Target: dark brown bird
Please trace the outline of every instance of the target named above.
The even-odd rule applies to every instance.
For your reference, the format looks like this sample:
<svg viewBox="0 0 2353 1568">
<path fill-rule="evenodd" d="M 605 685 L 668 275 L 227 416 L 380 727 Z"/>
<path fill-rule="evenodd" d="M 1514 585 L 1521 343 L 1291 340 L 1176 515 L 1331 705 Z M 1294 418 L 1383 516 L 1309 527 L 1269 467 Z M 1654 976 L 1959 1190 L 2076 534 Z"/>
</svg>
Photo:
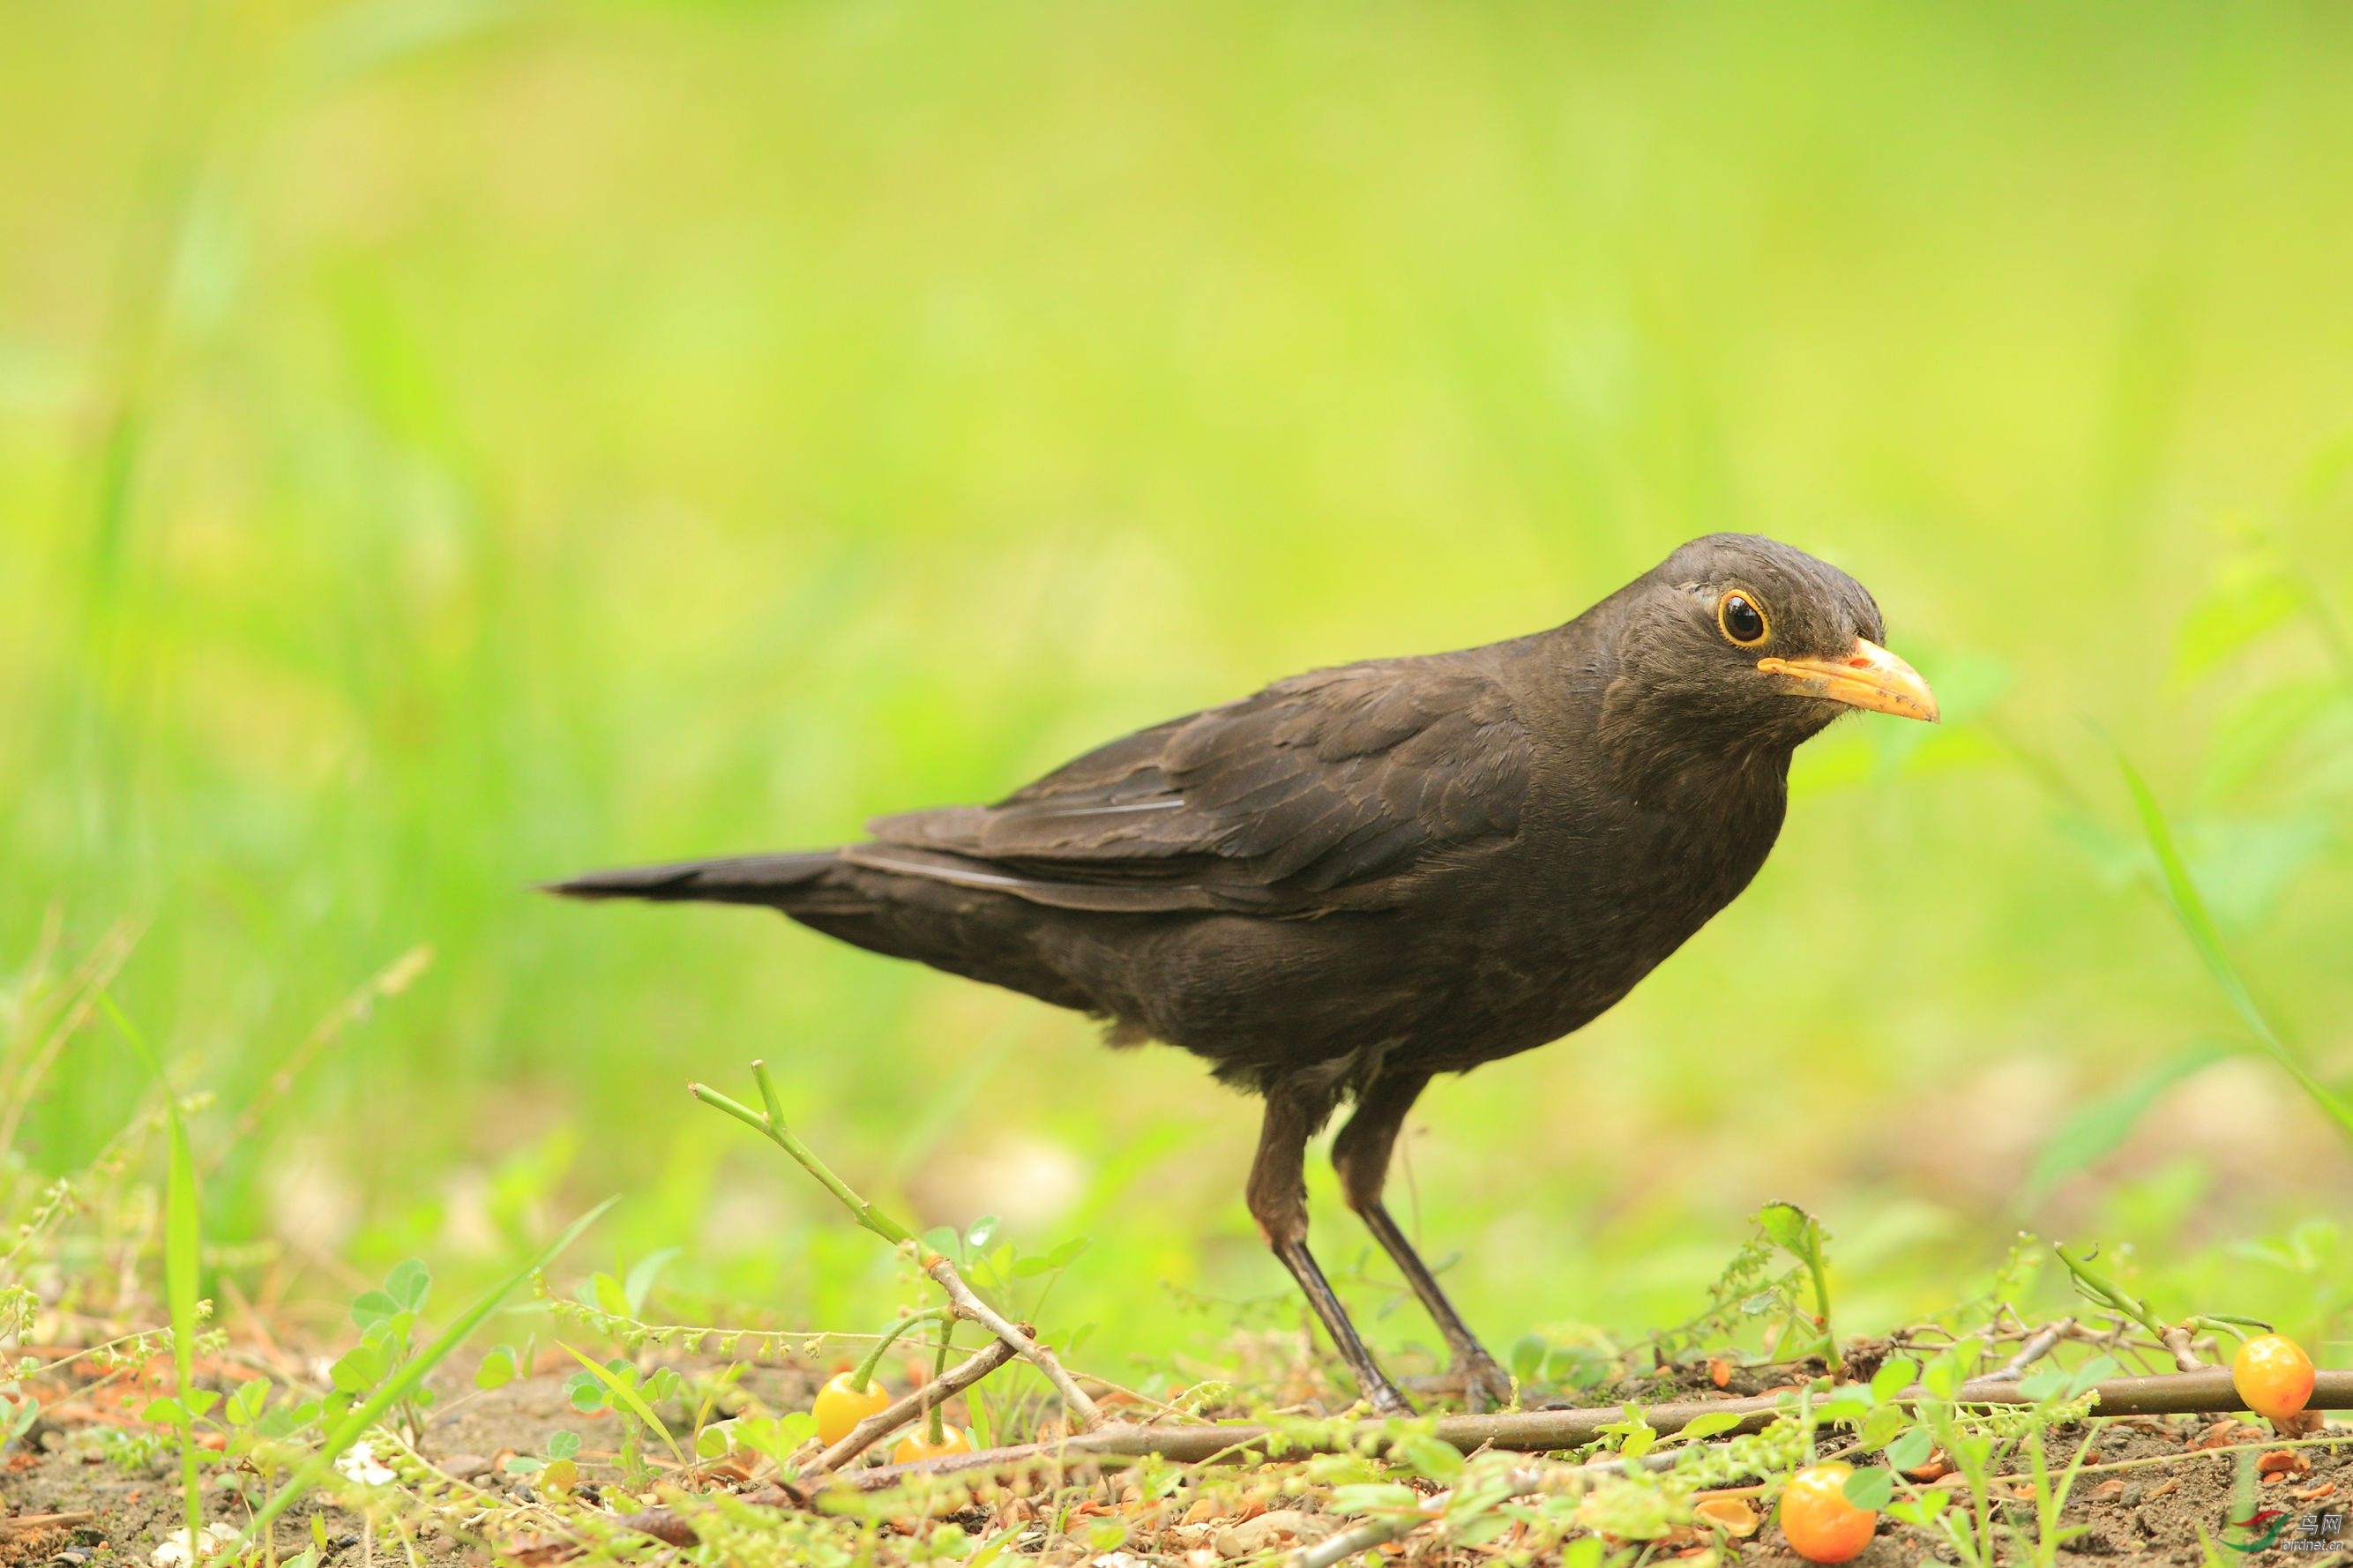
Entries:
<svg viewBox="0 0 2353 1568">
<path fill-rule="evenodd" d="M 1219 1079 L 1265 1097 L 1264 1123 L 1246 1195 L 1268 1244 L 1298 1280 L 1376 1411 L 1410 1408 L 1370 1356 L 1306 1247 L 1304 1145 L 1343 1100 L 1356 1107 L 1331 1151 L 1347 1201 L 1400 1268 L 1444 1335 L 1470 1400 L 1508 1397 L 1509 1381 L 1464 1325 L 1381 1202 L 1386 1170 L 1404 1116 L 1429 1080 L 1557 1040 L 1606 1011 L 1747 885 L 1776 841 L 1793 749 L 1851 708 L 1934 721 L 1934 696 L 1915 670 L 1883 647 L 1880 611 L 1862 586 L 1821 561 L 1762 537 L 1720 534 L 1695 541 L 1564 626 L 1483 647 L 1325 668 L 1110 742 L 990 806 L 949 807 L 876 819 L 860 845 L 594 873 L 555 886 L 569 896 L 757 903 L 862 947 L 1000 985 L 1107 1020 L 1114 1045 L 1157 1038 L 1208 1058 Z"/>
</svg>

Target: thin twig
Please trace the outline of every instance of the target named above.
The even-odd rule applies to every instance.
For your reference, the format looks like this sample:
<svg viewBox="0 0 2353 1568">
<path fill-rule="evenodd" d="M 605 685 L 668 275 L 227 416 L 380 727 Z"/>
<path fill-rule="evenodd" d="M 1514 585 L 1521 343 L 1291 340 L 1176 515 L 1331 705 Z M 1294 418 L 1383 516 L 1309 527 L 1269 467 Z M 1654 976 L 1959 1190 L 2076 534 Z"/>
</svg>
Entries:
<svg viewBox="0 0 2353 1568">
<path fill-rule="evenodd" d="M 0 1517 L 0 1536 L 69 1527 L 89 1523 L 96 1518 L 95 1511 L 82 1510 Z"/>
<path fill-rule="evenodd" d="M 700 1100 L 732 1116 L 776 1143 L 845 1206 L 860 1226 L 892 1243 L 917 1247 L 923 1269 L 944 1291 L 958 1314 L 983 1325 L 1038 1369 L 1057 1392 L 1073 1423 L 1084 1431 L 1103 1425 L 1100 1410 L 1035 1335 L 1022 1331 L 981 1300 L 962 1279 L 950 1260 L 923 1246 L 911 1229 L 862 1198 L 790 1129 L 783 1116 L 781 1098 L 764 1061 L 754 1060 L 752 1067 L 765 1109 L 758 1111 L 704 1084 L 690 1083 L 690 1092 Z"/>
<path fill-rule="evenodd" d="M 1017 1352 L 1012 1345 L 1000 1338 L 983 1348 L 977 1353 L 860 1422 L 814 1460 L 805 1474 L 812 1479 L 833 1472 L 887 1434 L 927 1415 L 931 1410 L 1008 1363 Z"/>
<path fill-rule="evenodd" d="M 2172 1355 L 2179 1372 L 2195 1372 L 2207 1366 L 2191 1347 L 2189 1330 L 2185 1324 L 2168 1325 L 2160 1321 L 2150 1308 L 2090 1266 L 2091 1254 L 2080 1258 L 2071 1255 L 2064 1245 L 2055 1244 L 2052 1249 L 2085 1295 L 2140 1322 Z"/>
<path fill-rule="evenodd" d="M 2028 1338 L 2021 1349 L 2000 1369 L 1988 1377 L 1987 1381 L 2015 1381 L 2022 1378 L 2026 1369 L 2047 1354 L 2074 1331 L 2077 1321 L 2071 1316 L 2052 1322 Z"/>
<path fill-rule="evenodd" d="M 689 1084 L 690 1092 L 700 1100 L 739 1120 L 773 1141 L 841 1202 L 860 1226 L 895 1244 L 916 1240 L 913 1232 L 856 1194 L 793 1131 L 782 1117 L 780 1099 L 763 1060 L 751 1064 L 767 1111 L 755 1111 L 702 1083 Z"/>
<path fill-rule="evenodd" d="M 1054 1387 L 1072 1418 L 1085 1431 L 1103 1426 L 1102 1413 L 1045 1345 L 984 1303 L 961 1278 L 950 1261 L 941 1255 L 926 1252 L 923 1268 L 946 1293 L 960 1314 L 983 1325 L 1028 1360 Z"/>
</svg>

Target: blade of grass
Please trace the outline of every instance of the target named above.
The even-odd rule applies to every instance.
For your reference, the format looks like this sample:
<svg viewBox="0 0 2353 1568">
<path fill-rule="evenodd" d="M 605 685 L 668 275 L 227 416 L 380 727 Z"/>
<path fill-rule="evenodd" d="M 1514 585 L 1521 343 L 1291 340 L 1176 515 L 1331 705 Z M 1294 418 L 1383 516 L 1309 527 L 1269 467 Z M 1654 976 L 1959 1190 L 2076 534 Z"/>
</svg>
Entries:
<svg viewBox="0 0 2353 1568">
<path fill-rule="evenodd" d="M 252 1517 L 232 1550 L 241 1552 L 259 1537 L 288 1507 L 327 1477 L 336 1459 L 390 1408 L 405 1397 L 513 1291 L 567 1247 L 618 1200 L 609 1198 L 582 1216 L 506 1279 L 480 1297 L 368 1399 L 351 1410 L 327 1435 L 320 1447 Z"/>
<path fill-rule="evenodd" d="M 198 1298 L 200 1228 L 197 1185 L 191 1149 L 176 1097 L 158 1058 L 141 1032 L 108 994 L 97 992 L 97 1002 L 161 1088 L 169 1137 L 164 1229 L 164 1279 L 174 1352 L 176 1396 L 187 1403 L 194 1385 L 194 1355 Z M 183 1510 L 192 1560 L 202 1552 L 202 1510 L 195 1432 L 193 1419 L 179 1422 Z"/>
<path fill-rule="evenodd" d="M 688 1461 L 666 1425 L 633 1386 L 568 1343 L 558 1342 L 559 1346 L 602 1383 L 613 1396 L 661 1437 L 681 1468 L 686 1468 Z"/>
<path fill-rule="evenodd" d="M 2117 760 L 2178 919 L 2228 1002 L 2263 1048 L 2352 1142 L 2353 1107 L 2313 1075 L 2268 1020 L 2230 958 L 2219 931 L 2177 847 L 2168 818 L 2147 784 L 2119 747 Z"/>
</svg>

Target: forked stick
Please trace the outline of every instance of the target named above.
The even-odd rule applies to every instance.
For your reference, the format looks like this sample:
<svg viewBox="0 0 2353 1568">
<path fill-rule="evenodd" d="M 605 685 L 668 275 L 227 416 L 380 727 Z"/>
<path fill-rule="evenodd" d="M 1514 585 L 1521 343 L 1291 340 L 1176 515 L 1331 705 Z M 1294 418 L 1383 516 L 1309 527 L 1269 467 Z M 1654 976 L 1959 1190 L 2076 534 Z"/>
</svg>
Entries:
<svg viewBox="0 0 2353 1568">
<path fill-rule="evenodd" d="M 757 1111 L 702 1083 L 691 1083 L 690 1091 L 697 1100 L 728 1114 L 767 1137 L 818 1181 L 845 1207 L 859 1225 L 892 1244 L 915 1247 L 923 1269 L 944 1289 L 956 1314 L 983 1325 L 1039 1372 L 1056 1390 L 1071 1419 L 1082 1431 L 1092 1431 L 1103 1424 L 1102 1413 L 1044 1344 L 986 1304 L 963 1279 L 950 1260 L 925 1247 L 913 1231 L 859 1195 L 795 1134 L 784 1119 L 780 1098 L 763 1060 L 751 1065 L 765 1111 Z"/>
<path fill-rule="evenodd" d="M 999 1338 L 966 1360 L 860 1422 L 815 1458 L 804 1474 L 811 1479 L 833 1472 L 887 1434 L 927 1415 L 931 1410 L 1001 1367 L 1018 1353 L 1010 1341 Z"/>
</svg>

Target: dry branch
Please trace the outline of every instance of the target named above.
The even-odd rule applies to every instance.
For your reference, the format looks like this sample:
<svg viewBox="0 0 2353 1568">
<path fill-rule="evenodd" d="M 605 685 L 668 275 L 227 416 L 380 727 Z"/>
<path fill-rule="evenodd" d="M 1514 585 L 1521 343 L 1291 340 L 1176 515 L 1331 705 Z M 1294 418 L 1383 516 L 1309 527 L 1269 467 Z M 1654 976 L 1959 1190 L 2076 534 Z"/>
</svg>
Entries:
<svg viewBox="0 0 2353 1568">
<path fill-rule="evenodd" d="M 79 1510 L 0 1517 L 0 1537 L 89 1524 L 96 1519 L 96 1513 L 89 1510 Z"/>
<path fill-rule="evenodd" d="M 1053 1442 L 1007 1447 L 864 1471 L 856 1479 L 860 1488 L 881 1488 L 922 1476 L 983 1472 L 1039 1461 L 1156 1456 L 1192 1464 L 1224 1455 L 1240 1461 L 1356 1449 L 1369 1439 L 1377 1447 L 1386 1424 L 1363 1421 L 1335 1427 L 1318 1436 L 1274 1432 L 1261 1425 L 1145 1426 L 1117 1423 Z M 1626 1418 L 1622 1405 L 1449 1416 L 1435 1422 L 1436 1436 L 1465 1454 L 1483 1447 L 1541 1453 L 1577 1447 L 1599 1437 L 1602 1426 Z M 2193 1373 L 2112 1378 L 2096 1384 L 2098 1415 L 2228 1414 L 2243 1408 L 2226 1368 L 2208 1368 Z M 1696 1400 L 1645 1406 L 1643 1418 L 1661 1432 L 1673 1432 L 1704 1414 L 1732 1414 L 1743 1418 L 1733 1433 L 1759 1430 L 1786 1407 L 1780 1395 L 1725 1400 Z M 2315 1410 L 2353 1409 L 2353 1369 L 2318 1372 L 2309 1407 Z M 1956 1398 L 1965 1404 L 2029 1404 L 2015 1381 L 1996 1375 L 1964 1384 Z M 1903 1397 L 1921 1397 L 1916 1387 Z"/>
<path fill-rule="evenodd" d="M 948 1296 L 958 1314 L 981 1324 L 1029 1362 L 1053 1386 L 1074 1420 L 1083 1428 L 1093 1429 L 1103 1424 L 1100 1410 L 1048 1349 L 1022 1326 L 1013 1324 L 981 1300 L 946 1258 L 934 1252 L 925 1258 L 924 1269 Z"/>
<path fill-rule="evenodd" d="M 765 1107 L 757 1111 L 702 1083 L 688 1085 L 694 1098 L 736 1119 L 774 1142 L 841 1203 L 858 1225 L 896 1246 L 913 1248 L 924 1270 L 946 1293 L 957 1315 L 981 1324 L 1037 1368 L 1055 1389 L 1074 1424 L 1086 1430 L 1103 1424 L 1098 1407 L 1035 1335 L 1014 1325 L 980 1299 L 962 1279 L 951 1261 L 926 1247 L 911 1229 L 859 1195 L 786 1123 L 779 1095 L 763 1060 L 751 1065 Z"/>
<path fill-rule="evenodd" d="M 876 1467 L 837 1480 L 861 1490 L 879 1490 L 929 1478 L 964 1479 L 1058 1470 L 1069 1463 L 1157 1456 L 1185 1464 L 1218 1460 L 1238 1464 L 1387 1447 L 1387 1422 L 1336 1423 L 1316 1433 L 1278 1432 L 1255 1423 L 1150 1426 L 1115 1422 L 1050 1442 L 1007 1447 L 923 1461 Z M 1598 1438 L 1604 1426 L 1625 1419 L 1622 1405 L 1442 1417 L 1434 1424 L 1437 1438 L 1466 1454 L 1483 1448 L 1544 1453 L 1577 1447 Z M 2100 1415 L 2227 1414 L 2242 1408 L 2227 1369 L 2209 1367 L 2199 1372 L 2107 1379 L 2095 1385 Z M 1760 1429 L 1786 1409 L 1783 1395 L 1695 1401 L 1646 1406 L 1642 1415 L 1657 1430 L 1672 1432 L 1704 1414 L 1734 1414 L 1743 1418 L 1727 1435 Z M 2018 1391 L 2018 1379 L 1998 1373 L 1965 1384 L 1955 1395 L 1960 1404 L 2032 1404 Z M 692 1530 L 673 1510 L 655 1508 L 617 1522 L 678 1545 L 689 1543 Z M 2353 1369 L 2318 1372 L 2309 1406 L 2312 1411 L 2353 1409 Z M 771 1486 L 742 1495 L 742 1501 L 770 1506 L 802 1505 L 807 1499 L 799 1491 Z M 913 1396 L 867 1422 L 894 1426 L 919 1413 Z M 992 1356 L 1000 1366 L 1013 1352 L 1002 1339 L 951 1373 L 952 1378 Z M 1925 1393 L 1916 1386 L 1900 1397 L 1917 1400 Z"/>
<path fill-rule="evenodd" d="M 887 1434 L 927 1415 L 934 1408 L 1008 1363 L 1016 1353 L 1013 1344 L 1000 1337 L 962 1363 L 858 1424 L 814 1460 L 807 1472 L 812 1479 L 833 1472 Z"/>
<path fill-rule="evenodd" d="M 2041 1359 L 2074 1331 L 2077 1321 L 2072 1317 L 2064 1317 L 2048 1325 L 2027 1339 L 2020 1351 L 2000 1369 L 1989 1376 L 1988 1381 L 2003 1382 L 2018 1381 L 2023 1377 L 2026 1369 Z"/>
</svg>

